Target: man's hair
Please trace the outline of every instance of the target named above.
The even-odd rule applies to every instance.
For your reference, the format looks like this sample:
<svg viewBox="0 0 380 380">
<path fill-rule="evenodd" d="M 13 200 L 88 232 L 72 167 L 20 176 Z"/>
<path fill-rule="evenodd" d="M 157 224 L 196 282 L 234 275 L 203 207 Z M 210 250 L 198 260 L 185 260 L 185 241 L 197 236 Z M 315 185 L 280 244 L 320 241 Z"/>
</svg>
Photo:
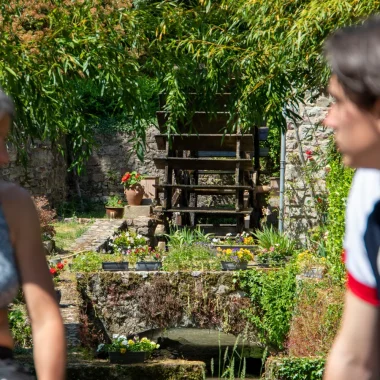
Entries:
<svg viewBox="0 0 380 380">
<path fill-rule="evenodd" d="M 11 98 L 4 93 L 0 87 L 0 119 L 6 114 L 13 118 L 15 117 L 15 109 L 14 104 Z"/>
<path fill-rule="evenodd" d="M 380 16 L 372 16 L 362 24 L 343 28 L 338 30 L 329 37 L 325 43 L 325 55 L 330 65 L 333 72 L 344 89 L 348 97 L 357 104 L 365 108 L 371 108 L 380 96 Z"/>
</svg>

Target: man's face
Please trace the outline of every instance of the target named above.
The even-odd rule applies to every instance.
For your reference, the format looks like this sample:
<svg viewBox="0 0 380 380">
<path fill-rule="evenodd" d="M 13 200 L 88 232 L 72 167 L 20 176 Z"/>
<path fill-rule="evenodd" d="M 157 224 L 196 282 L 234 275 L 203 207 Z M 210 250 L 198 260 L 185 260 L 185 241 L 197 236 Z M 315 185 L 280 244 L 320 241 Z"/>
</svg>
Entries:
<svg viewBox="0 0 380 380">
<path fill-rule="evenodd" d="M 330 94 L 335 98 L 335 102 L 331 107 L 327 116 L 324 122 L 325 125 L 332 128 L 335 134 L 335 140 L 339 150 L 343 155 L 344 163 L 349 166 L 356 168 L 360 167 L 369 168 L 376 168 L 380 169 L 380 103 L 375 105 L 372 110 L 367 110 L 360 107 L 353 102 L 347 97 L 343 88 L 335 75 L 330 78 L 329 90 Z"/>
</svg>

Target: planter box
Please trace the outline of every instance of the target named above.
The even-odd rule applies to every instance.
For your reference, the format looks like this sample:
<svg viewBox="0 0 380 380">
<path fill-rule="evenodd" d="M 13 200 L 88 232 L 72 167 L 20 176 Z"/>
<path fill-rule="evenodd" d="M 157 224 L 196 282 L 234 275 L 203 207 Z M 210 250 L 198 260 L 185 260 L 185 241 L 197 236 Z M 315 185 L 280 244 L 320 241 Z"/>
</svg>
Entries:
<svg viewBox="0 0 380 380">
<path fill-rule="evenodd" d="M 225 271 L 245 270 L 247 269 L 247 262 L 238 263 L 222 261 L 221 263 L 222 265 L 222 270 Z"/>
<path fill-rule="evenodd" d="M 127 351 L 126 353 L 114 352 L 109 352 L 109 355 L 110 363 L 117 364 L 127 364 L 142 363 L 146 360 L 147 356 L 147 352 L 129 352 Z"/>
<path fill-rule="evenodd" d="M 106 205 L 106 216 L 110 219 L 123 219 L 124 207 L 107 207 Z"/>
<path fill-rule="evenodd" d="M 136 262 L 136 271 L 157 271 L 161 269 L 162 267 L 162 262 L 158 262 L 154 261 L 150 262 L 146 261 Z"/>
<path fill-rule="evenodd" d="M 103 262 L 102 265 L 102 269 L 106 271 L 128 271 L 128 267 L 129 263 L 127 262 Z"/>
</svg>

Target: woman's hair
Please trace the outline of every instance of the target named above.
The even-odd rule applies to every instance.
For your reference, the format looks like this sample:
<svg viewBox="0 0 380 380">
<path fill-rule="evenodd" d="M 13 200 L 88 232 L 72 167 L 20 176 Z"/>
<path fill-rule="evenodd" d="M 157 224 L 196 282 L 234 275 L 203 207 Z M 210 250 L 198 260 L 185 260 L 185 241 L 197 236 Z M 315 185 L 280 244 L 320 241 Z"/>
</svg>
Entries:
<svg viewBox="0 0 380 380">
<path fill-rule="evenodd" d="M 0 87 L 0 119 L 6 114 L 10 116 L 12 118 L 14 118 L 15 114 L 15 109 L 14 104 L 11 98 L 4 93 Z"/>
<path fill-rule="evenodd" d="M 346 27 L 338 30 L 329 37 L 325 43 L 325 56 L 338 80 L 343 87 L 348 97 L 354 102 L 360 106 L 367 108 L 371 108 L 380 96 L 380 16 L 373 16 L 365 21 L 363 24 Z"/>
</svg>

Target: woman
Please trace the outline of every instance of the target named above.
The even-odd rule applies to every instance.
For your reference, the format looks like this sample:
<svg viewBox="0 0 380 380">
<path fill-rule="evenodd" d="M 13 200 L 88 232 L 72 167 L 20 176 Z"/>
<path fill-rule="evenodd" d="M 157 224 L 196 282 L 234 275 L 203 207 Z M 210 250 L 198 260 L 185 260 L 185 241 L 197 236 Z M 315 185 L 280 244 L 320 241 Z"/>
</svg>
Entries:
<svg viewBox="0 0 380 380">
<path fill-rule="evenodd" d="M 28 379 L 12 362 L 12 355 L 13 341 L 8 324 L 7 307 L 17 293 L 19 284 L 22 286 L 31 323 L 34 347 L 34 357 L 36 372 L 39 380 L 64 380 L 64 373 L 66 356 L 65 349 L 65 333 L 58 305 L 55 299 L 54 289 L 51 276 L 48 269 L 42 243 L 38 216 L 32 200 L 26 191 L 14 184 L 0 181 L 0 379 L 13 380 Z M 6 165 L 9 161 L 6 145 L 6 140 L 9 133 L 14 112 L 13 102 L 0 90 L 0 165 Z"/>
</svg>

